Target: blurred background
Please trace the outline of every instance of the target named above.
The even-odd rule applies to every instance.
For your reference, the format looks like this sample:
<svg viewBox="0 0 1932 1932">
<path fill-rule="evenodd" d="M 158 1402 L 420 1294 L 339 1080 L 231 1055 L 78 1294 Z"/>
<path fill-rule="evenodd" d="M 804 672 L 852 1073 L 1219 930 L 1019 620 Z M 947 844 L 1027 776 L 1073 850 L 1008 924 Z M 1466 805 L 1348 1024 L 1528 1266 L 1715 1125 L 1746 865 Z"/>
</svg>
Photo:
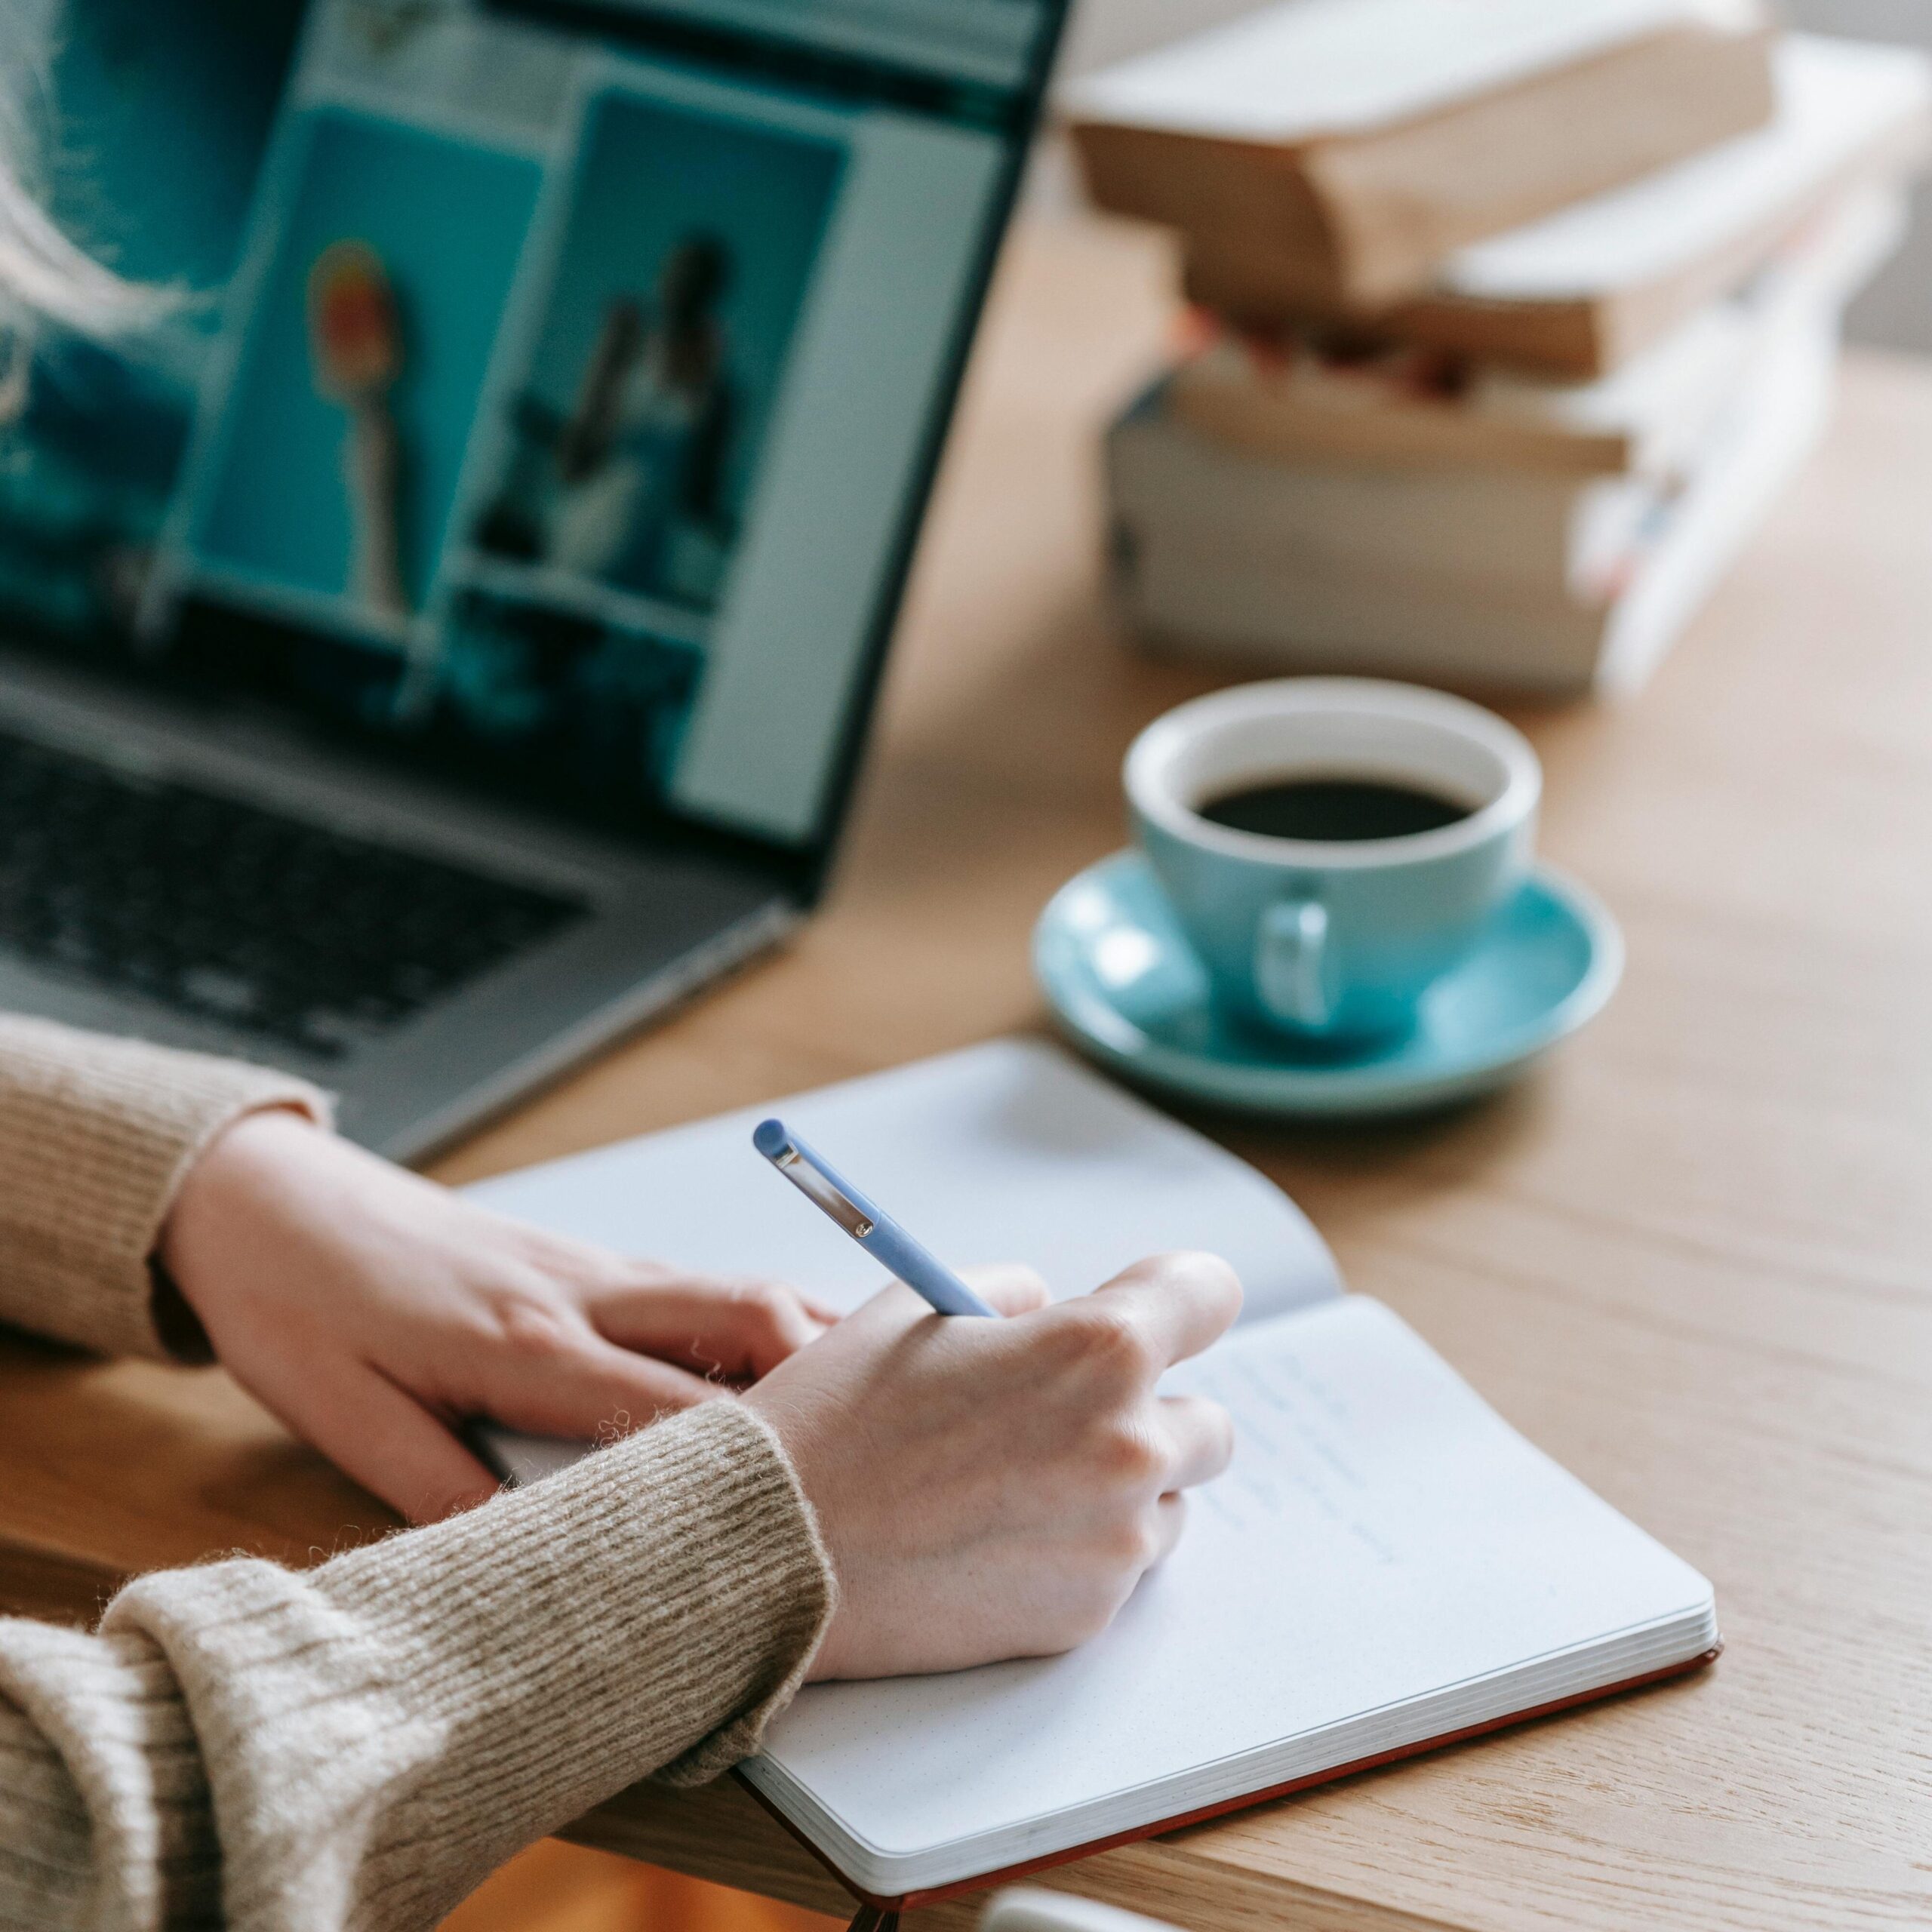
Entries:
<svg viewBox="0 0 1932 1932">
<path fill-rule="evenodd" d="M 1081 75 L 1209 26 L 1258 11 L 1264 0 L 1076 0 L 1061 63 L 1064 78 Z M 1846 340 L 1919 352 L 1932 352 L 1932 187 L 1922 183 L 1914 193 L 1912 229 L 1902 249 L 1847 312 Z M 1924 0 L 1777 0 L 1776 14 L 1792 26 L 1819 32 L 1932 48 L 1932 6 Z M 1075 192 L 1071 171 L 1060 153 L 1044 154 L 1033 185 L 1040 203 L 1064 205 Z"/>
</svg>

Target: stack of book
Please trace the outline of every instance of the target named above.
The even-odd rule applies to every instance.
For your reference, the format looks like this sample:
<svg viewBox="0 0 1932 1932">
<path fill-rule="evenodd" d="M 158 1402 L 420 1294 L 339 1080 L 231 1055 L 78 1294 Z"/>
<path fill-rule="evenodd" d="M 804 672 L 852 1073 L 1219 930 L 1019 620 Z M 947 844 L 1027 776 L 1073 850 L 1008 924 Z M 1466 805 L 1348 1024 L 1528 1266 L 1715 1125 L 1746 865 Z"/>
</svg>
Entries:
<svg viewBox="0 0 1932 1932">
<path fill-rule="evenodd" d="M 1841 310 L 1903 233 L 1905 182 L 1920 164 L 1932 117 L 1932 64 L 1913 51 L 1768 31 L 1750 7 L 1711 0 L 1298 0 L 1085 82 L 1069 97 L 1073 135 L 1093 197 L 1104 207 L 1178 229 L 1190 310 L 1175 360 L 1112 426 L 1107 448 L 1115 576 L 1129 617 L 1149 640 L 1288 668 L 1353 669 L 1454 682 L 1568 691 L 1639 682 L 1675 639 L 1814 443 L 1829 414 Z"/>
</svg>

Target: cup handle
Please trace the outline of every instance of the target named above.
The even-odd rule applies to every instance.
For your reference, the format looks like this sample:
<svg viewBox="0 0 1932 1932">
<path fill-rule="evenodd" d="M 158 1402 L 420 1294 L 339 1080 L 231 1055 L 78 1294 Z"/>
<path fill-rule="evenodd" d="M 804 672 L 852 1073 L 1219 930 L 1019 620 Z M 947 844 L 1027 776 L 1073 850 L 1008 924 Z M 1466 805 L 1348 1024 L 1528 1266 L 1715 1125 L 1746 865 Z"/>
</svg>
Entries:
<svg viewBox="0 0 1932 1932">
<path fill-rule="evenodd" d="M 1332 1018 L 1333 1004 L 1327 991 L 1328 976 L 1324 969 L 1330 921 L 1325 908 L 1313 900 L 1291 899 L 1275 902 L 1263 910 L 1255 934 L 1254 975 L 1259 1001 L 1269 1014 L 1283 1022 L 1312 1029 L 1324 1028 Z"/>
</svg>

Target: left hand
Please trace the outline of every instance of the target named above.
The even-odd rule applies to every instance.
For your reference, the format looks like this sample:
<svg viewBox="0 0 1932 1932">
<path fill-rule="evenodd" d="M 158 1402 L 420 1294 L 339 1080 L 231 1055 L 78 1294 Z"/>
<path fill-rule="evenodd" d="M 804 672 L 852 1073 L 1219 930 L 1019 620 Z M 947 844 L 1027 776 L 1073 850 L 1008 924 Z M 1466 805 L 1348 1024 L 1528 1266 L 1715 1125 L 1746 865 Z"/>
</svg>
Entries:
<svg viewBox="0 0 1932 1932">
<path fill-rule="evenodd" d="M 500 1485 L 455 1432 L 463 1420 L 481 1414 L 530 1433 L 587 1438 L 634 1428 L 758 1379 L 824 1331 L 835 1317 L 781 1285 L 697 1275 L 625 1257 L 509 1220 L 353 1146 L 292 1112 L 246 1115 L 223 1133 L 190 1169 L 162 1231 L 156 1257 L 205 1327 L 218 1357 L 236 1379 L 297 1433 L 414 1521 L 432 1521 L 488 1498 Z"/>
</svg>

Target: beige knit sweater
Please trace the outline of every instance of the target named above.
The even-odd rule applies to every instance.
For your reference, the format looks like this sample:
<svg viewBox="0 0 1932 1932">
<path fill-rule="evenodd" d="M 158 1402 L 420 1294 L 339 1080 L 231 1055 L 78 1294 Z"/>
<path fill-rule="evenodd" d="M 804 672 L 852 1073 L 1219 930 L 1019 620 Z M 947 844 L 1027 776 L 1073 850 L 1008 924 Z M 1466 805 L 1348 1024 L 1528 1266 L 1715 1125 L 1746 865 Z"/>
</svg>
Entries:
<svg viewBox="0 0 1932 1932">
<path fill-rule="evenodd" d="M 699 1782 L 754 1749 L 762 1725 L 792 1694 L 829 1617 L 832 1577 L 810 1511 L 776 1438 L 746 1409 L 725 1401 L 657 1425 L 543 1484 L 435 1527 L 398 1535 L 301 1574 L 250 1558 L 144 1577 L 119 1593 L 94 1634 L 0 1618 L 0 1928 L 12 1932 L 153 1932 L 225 1926 L 236 1932 L 414 1932 L 429 1926 L 510 1853 L 648 1773 Z M 0 1319 L 98 1349 L 162 1354 L 148 1260 L 174 1190 L 200 1148 L 237 1115 L 268 1104 L 323 1109 L 312 1089 L 260 1069 L 0 1017 Z"/>
</svg>

